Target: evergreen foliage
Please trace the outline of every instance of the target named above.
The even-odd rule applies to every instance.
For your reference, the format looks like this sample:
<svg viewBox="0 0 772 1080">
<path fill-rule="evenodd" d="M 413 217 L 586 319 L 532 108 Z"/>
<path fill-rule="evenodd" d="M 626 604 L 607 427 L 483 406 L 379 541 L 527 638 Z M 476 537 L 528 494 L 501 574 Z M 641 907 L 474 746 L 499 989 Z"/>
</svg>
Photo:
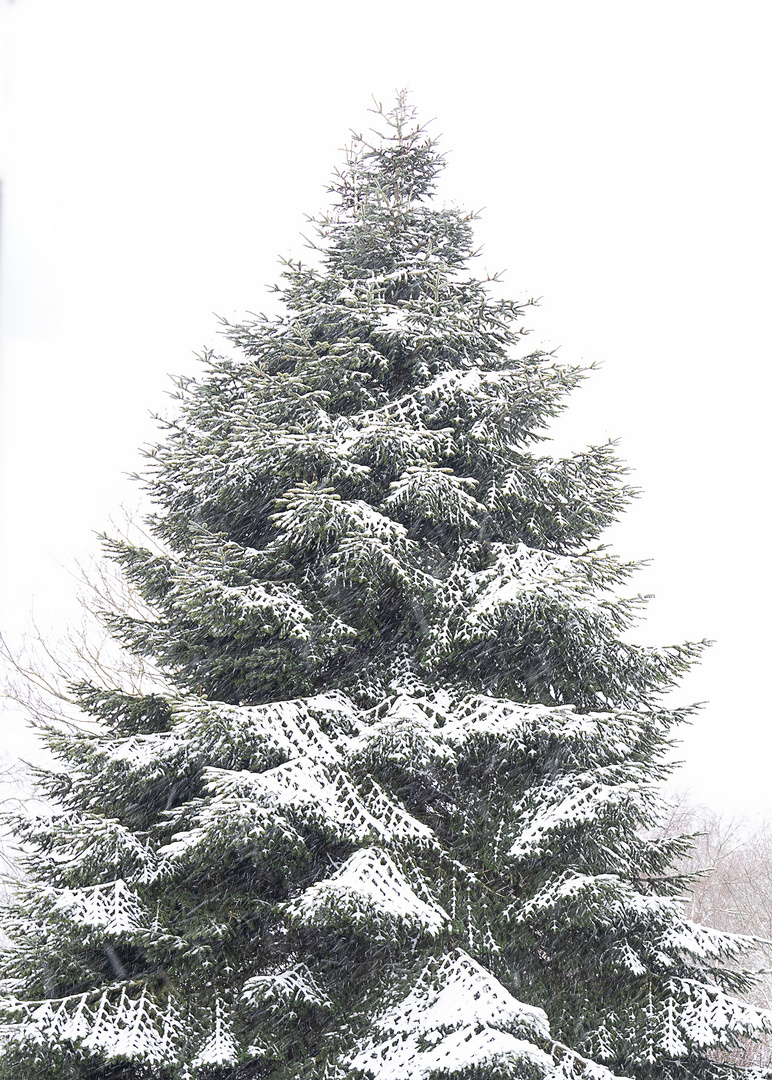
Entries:
<svg viewBox="0 0 772 1080">
<path fill-rule="evenodd" d="M 526 305 L 498 299 L 471 273 L 472 217 L 433 201 L 442 156 L 401 97 L 373 145 L 358 137 L 333 187 L 335 208 L 318 222 L 320 265 L 287 264 L 281 316 L 224 325 L 232 351 L 207 357 L 203 377 L 179 382 L 180 411 L 149 458 L 155 551 L 117 540 L 106 545 L 153 616 L 108 615 L 124 648 L 155 661 L 167 681 L 146 695 L 84 684 L 73 690 L 92 725 L 78 733 L 47 733 L 61 767 L 41 777 L 56 812 L 19 821 L 29 874 L 11 912 L 0 1077 L 117 1079 L 426 1080 L 448 1075 L 462 1080 L 608 1080 L 612 1074 L 661 1080 L 728 1077 L 727 1049 L 770 1026 L 766 1015 L 737 998 L 748 982 L 735 963 L 744 939 L 690 924 L 678 903 L 687 881 L 670 869 L 688 842 L 653 839 L 670 735 L 685 714 L 664 707 L 662 696 L 700 651 L 696 645 L 648 649 L 629 640 L 641 602 L 621 592 L 635 568 L 606 551 L 598 539 L 632 495 L 610 445 L 555 460 L 539 444 L 583 372 L 524 346 Z"/>
</svg>

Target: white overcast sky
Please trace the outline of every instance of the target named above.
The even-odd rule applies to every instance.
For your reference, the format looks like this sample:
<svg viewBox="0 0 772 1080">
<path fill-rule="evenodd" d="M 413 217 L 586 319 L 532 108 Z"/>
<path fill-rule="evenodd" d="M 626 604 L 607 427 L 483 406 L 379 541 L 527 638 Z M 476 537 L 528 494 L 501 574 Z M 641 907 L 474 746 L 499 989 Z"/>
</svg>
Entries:
<svg viewBox="0 0 772 1080">
<path fill-rule="evenodd" d="M 124 475 L 139 466 L 137 446 L 154 438 L 150 410 L 168 409 L 168 374 L 195 371 L 194 351 L 216 343 L 216 313 L 231 317 L 272 304 L 265 287 L 279 279 L 278 255 L 302 255 L 306 217 L 327 205 L 326 185 L 351 129 L 366 127 L 372 94 L 386 102 L 404 85 L 449 154 L 441 196 L 479 210 L 480 272 L 503 270 L 510 295 L 543 297 L 531 341 L 559 347 L 562 359 L 603 365 L 576 397 L 560 433 L 560 447 L 617 438 L 644 494 L 609 538 L 623 554 L 653 559 L 638 586 L 657 595 L 640 638 L 664 643 L 706 637 L 717 641 L 678 698 L 710 702 L 683 742 L 681 781 L 697 798 L 727 812 L 766 811 L 771 798 L 769 470 L 771 236 L 770 219 L 770 8 L 763 2 L 692 0 L 480 0 L 476 3 L 337 0 L 274 3 L 240 0 L 0 0 L 2 235 L 1 291 L 2 391 L 1 613 L 6 632 L 21 633 L 31 604 L 56 628 L 73 618 L 73 583 L 65 567 L 88 548 L 115 505 L 136 500 Z M 6 749 L 23 744 L 15 717 L 5 717 Z"/>
</svg>

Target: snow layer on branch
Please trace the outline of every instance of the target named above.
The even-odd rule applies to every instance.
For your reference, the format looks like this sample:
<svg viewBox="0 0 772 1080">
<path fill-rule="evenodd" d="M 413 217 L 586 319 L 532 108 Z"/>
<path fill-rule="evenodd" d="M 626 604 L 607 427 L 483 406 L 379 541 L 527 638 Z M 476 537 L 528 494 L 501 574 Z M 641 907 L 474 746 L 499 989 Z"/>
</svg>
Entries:
<svg viewBox="0 0 772 1080">
<path fill-rule="evenodd" d="M 399 466 L 417 465 L 435 458 L 449 456 L 453 449 L 453 432 L 452 428 L 430 429 L 417 422 L 399 422 L 398 418 L 391 416 L 375 420 L 374 414 L 363 414 L 346 419 L 352 444 L 352 452 L 376 462 L 384 461 Z"/>
<path fill-rule="evenodd" d="M 145 925 L 145 913 L 139 897 L 122 879 L 112 882 L 79 889 L 64 889 L 59 892 L 54 903 L 55 908 L 65 912 L 72 921 L 81 925 L 104 929 L 108 934 L 118 934 L 139 930 Z"/>
<path fill-rule="evenodd" d="M 710 986 L 688 979 L 676 979 L 672 981 L 673 997 L 679 1001 L 678 1024 L 685 1037 L 700 1046 L 728 1045 L 730 1034 L 757 1035 L 761 1031 L 772 1032 L 772 1010 L 762 1009 L 727 994 L 715 986 Z M 682 1002 L 685 993 L 687 997 L 686 1005 Z"/>
<path fill-rule="evenodd" d="M 438 961 L 433 959 L 425 966 L 408 996 L 376 1018 L 371 1037 L 350 1057 L 349 1066 L 380 1080 L 421 1080 L 437 1072 L 451 1074 L 470 1067 L 497 1064 L 516 1068 L 524 1062 L 535 1067 L 545 1077 L 551 1073 L 553 1060 L 530 1039 L 549 1039 L 547 1019 L 543 1011 L 518 1002 L 494 977 L 463 951 L 457 950 Z"/>
<path fill-rule="evenodd" d="M 363 500 L 344 500 L 330 489 L 304 484 L 291 489 L 281 501 L 286 508 L 272 515 L 272 521 L 280 532 L 283 543 L 306 550 L 347 536 L 363 536 L 378 539 L 396 553 L 402 554 L 415 547 L 414 543 L 408 540 L 405 527 L 380 513 Z"/>
<path fill-rule="evenodd" d="M 644 895 L 616 874 L 583 875 L 567 871 L 548 883 L 531 898 L 509 909 L 509 916 L 513 922 L 526 924 L 535 917 L 556 911 L 560 906 L 569 910 L 580 907 L 585 916 L 599 925 L 623 925 L 632 919 L 643 917 L 658 919 L 679 918 L 679 904 L 670 898 Z M 576 917 L 572 914 L 566 917 L 567 924 L 573 925 Z"/>
<path fill-rule="evenodd" d="M 645 894 L 615 874 L 584 875 L 567 871 L 551 879 L 530 899 L 510 905 L 503 914 L 514 924 L 525 926 L 549 916 L 549 925 L 553 933 L 577 924 L 612 929 L 630 935 L 615 942 L 609 953 L 622 969 L 638 976 L 657 970 L 679 968 L 686 956 L 692 961 L 720 963 L 728 958 L 735 960 L 748 946 L 750 940 L 739 935 L 723 933 L 698 926 L 683 918 L 680 902 L 672 898 Z"/>
<path fill-rule="evenodd" d="M 739 953 L 754 944 L 755 939 L 745 935 L 724 932 L 697 924 L 689 920 L 681 918 L 664 933 L 661 943 L 666 954 L 672 954 L 673 950 L 686 953 L 695 959 L 706 960 Z"/>
<path fill-rule="evenodd" d="M 242 997 L 251 1004 L 258 1006 L 268 1005 L 274 1011 L 281 1011 L 284 1015 L 288 1008 L 300 1002 L 324 1009 L 332 1009 L 333 1002 L 320 986 L 306 965 L 299 962 L 270 973 L 253 977 L 246 981 L 242 990 Z"/>
<path fill-rule="evenodd" d="M 435 936 L 450 923 L 448 914 L 435 902 L 422 900 L 417 896 L 408 880 L 387 853 L 377 847 L 357 851 L 331 876 L 316 883 L 302 893 L 300 897 L 283 905 L 285 911 L 293 920 L 310 925 L 336 926 L 353 924 L 369 936 L 388 939 L 395 925 L 406 929 L 421 930 Z"/>
<path fill-rule="evenodd" d="M 595 821 L 610 808 L 629 806 L 633 802 L 644 808 L 652 799 L 654 789 L 632 782 L 611 782 L 614 778 L 609 775 L 609 783 L 598 777 L 602 770 L 582 776 L 570 776 L 543 787 L 544 800 L 537 808 L 526 812 L 523 826 L 509 853 L 511 858 L 522 859 L 547 851 L 554 835 L 566 827 Z"/>
<path fill-rule="evenodd" d="M 277 631 L 282 635 L 304 641 L 309 639 L 315 616 L 301 601 L 302 591 L 291 583 L 271 582 L 252 582 L 247 585 L 230 585 L 205 571 L 196 571 L 186 567 L 177 569 L 174 584 L 166 599 L 168 603 L 177 605 L 183 610 L 195 611 L 197 618 L 206 623 L 209 632 L 214 636 L 227 636 L 232 632 L 234 624 L 243 623 L 258 631 Z"/>
<path fill-rule="evenodd" d="M 411 815 L 372 781 L 358 790 L 340 767 L 327 767 L 308 758 L 288 762 L 259 774 L 243 771 L 207 770 L 209 798 L 201 804 L 196 816 L 196 826 L 191 830 L 176 834 L 162 852 L 169 870 L 176 858 L 194 856 L 197 851 L 220 848 L 225 844 L 261 846 L 281 832 L 294 844 L 302 843 L 300 829 L 320 830 L 329 837 L 342 841 L 364 841 L 374 839 L 389 843 L 416 843 L 437 848 L 438 843 L 431 830 Z"/>
<path fill-rule="evenodd" d="M 175 709 L 175 734 L 183 745 L 203 746 L 215 761 L 227 752 L 233 758 L 254 756 L 256 767 L 261 758 L 265 764 L 308 757 L 327 764 L 338 759 L 338 755 L 328 731 L 347 730 L 357 721 L 355 709 L 342 694 L 331 693 L 303 699 L 295 699 L 254 706 L 239 706 L 189 699 Z"/>
<path fill-rule="evenodd" d="M 467 752 L 476 744 L 491 741 L 508 747 L 511 753 L 529 758 L 542 751 L 547 740 L 559 740 L 564 760 L 583 770 L 602 761 L 621 763 L 627 760 L 640 739 L 642 730 L 667 728 L 672 721 L 671 714 L 653 711 L 615 713 L 605 712 L 578 713 L 573 705 L 550 706 L 537 704 L 523 704 L 486 695 L 470 695 L 446 710 L 447 721 L 436 736 L 460 753 Z"/>
<path fill-rule="evenodd" d="M 109 868 L 125 868 L 129 865 L 137 870 L 131 880 L 138 881 L 149 881 L 154 877 L 157 867 L 157 856 L 151 845 L 142 837 L 115 820 L 91 813 L 78 813 L 73 811 L 48 817 L 36 818 L 29 823 L 26 830 L 41 847 L 50 846 L 50 852 L 38 857 L 66 867 L 69 875 L 89 875 L 91 867 L 98 863 L 103 873 Z"/>
<path fill-rule="evenodd" d="M 487 372 L 480 368 L 481 358 L 479 354 L 465 366 L 449 369 L 431 378 L 429 382 L 383 405 L 360 414 L 357 422 L 382 424 L 389 421 L 421 428 L 449 427 L 455 429 L 457 436 L 468 430 L 476 437 L 475 424 L 482 423 L 487 431 L 493 424 L 498 443 L 504 436 L 502 425 L 524 397 L 532 409 L 533 389 L 524 378 L 519 366 Z M 559 380 L 552 387 L 547 381 L 539 383 L 539 394 L 556 398 Z M 518 442 L 514 430 L 507 442 Z"/>
<path fill-rule="evenodd" d="M 495 628 L 501 620 L 503 611 L 531 597 L 538 598 L 539 602 L 556 601 L 596 614 L 604 610 L 605 604 L 597 599 L 597 587 L 590 582 L 580 559 L 536 549 L 520 543 L 513 549 L 501 544 L 494 546 L 494 562 L 482 572 L 467 575 L 466 590 L 473 599 L 465 617 L 466 628 L 465 636 L 473 636 L 477 628 Z M 457 570 L 464 574 L 462 561 Z"/>
<path fill-rule="evenodd" d="M 102 1054 L 108 1058 L 125 1058 L 156 1064 L 170 1063 L 176 1060 L 179 1042 L 184 1042 L 185 1032 L 180 1016 L 170 998 L 164 1008 L 160 1008 L 147 993 L 144 986 L 128 983 L 111 987 L 101 992 L 86 993 L 39 1003 L 18 1003 L 15 1010 L 22 1015 L 22 1021 L 13 1029 L 7 1029 L 6 1038 L 18 1042 L 46 1046 L 55 1041 L 70 1042 L 88 1051 Z"/>
<path fill-rule="evenodd" d="M 565 707 L 553 707 L 538 705 L 523 705 L 503 699 L 479 695 L 468 698 L 448 713 L 448 721 L 439 734 L 442 740 L 453 747 L 462 748 L 481 738 L 490 738 L 504 742 L 522 742 L 525 734 L 548 722 L 556 715 L 564 717 L 569 710 Z"/>
<path fill-rule="evenodd" d="M 338 758 L 332 741 L 335 735 L 355 729 L 361 721 L 358 712 L 344 695 L 334 692 L 303 699 L 284 700 L 257 706 L 240 706 L 188 697 L 172 706 L 173 728 L 168 732 L 131 736 L 119 739 L 105 738 L 93 742 L 93 753 L 108 762 L 121 762 L 147 779 L 167 774 L 173 763 L 180 765 L 200 760 L 202 764 L 216 762 L 218 767 L 227 768 L 246 763 L 255 772 L 290 759 L 306 756 L 328 763 Z"/>
<path fill-rule="evenodd" d="M 685 978 L 673 978 L 664 983 L 656 998 L 650 993 L 643 1009 L 632 1004 L 608 1018 L 611 1023 L 601 1025 L 589 1040 L 597 1057 L 611 1057 L 613 1042 L 621 1037 L 630 1047 L 629 1057 L 633 1065 L 645 1068 L 660 1059 L 663 1054 L 683 1057 L 696 1047 L 701 1049 L 734 1047 L 738 1037 L 755 1037 L 772 1032 L 772 1012 L 741 1001 L 725 993 L 718 988 Z M 768 1075 L 768 1070 L 741 1070 L 749 1079 L 758 1080 Z"/>
<path fill-rule="evenodd" d="M 393 506 L 414 517 L 422 517 L 432 521 L 449 523 L 457 527 L 480 527 L 476 515 L 485 513 L 485 507 L 471 496 L 469 489 L 478 486 L 475 479 L 456 476 L 451 469 L 438 467 L 430 463 L 408 466 L 398 479 L 390 484 L 390 493 L 385 500 L 385 505 Z"/>
<path fill-rule="evenodd" d="M 199 1067 L 204 1066 L 218 1066 L 235 1064 L 239 1058 L 238 1046 L 227 1023 L 223 1017 L 224 1008 L 219 998 L 215 1003 L 210 1034 L 193 1060 L 192 1064 Z"/>
<path fill-rule="evenodd" d="M 346 756 L 352 762 L 361 759 L 398 765 L 413 776 L 433 764 L 454 762 L 456 756 L 452 748 L 445 744 L 443 737 L 445 733 L 438 730 L 436 705 L 430 713 L 425 706 L 429 703 L 420 701 L 404 693 L 399 693 L 391 703 L 383 718 L 362 726 L 361 733 L 349 741 Z"/>
</svg>

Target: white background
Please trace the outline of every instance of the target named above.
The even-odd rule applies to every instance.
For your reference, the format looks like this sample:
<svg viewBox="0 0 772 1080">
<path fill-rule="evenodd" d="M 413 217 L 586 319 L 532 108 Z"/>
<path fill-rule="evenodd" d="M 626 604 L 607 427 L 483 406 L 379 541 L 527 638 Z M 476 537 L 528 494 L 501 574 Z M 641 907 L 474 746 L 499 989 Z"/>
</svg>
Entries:
<svg viewBox="0 0 772 1080">
<path fill-rule="evenodd" d="M 416 0 L 263 3 L 241 0 L 0 0 L 3 207 L 0 268 L 2 349 L 2 622 L 7 634 L 22 634 L 31 604 L 60 632 L 73 613 L 73 581 L 65 568 L 88 549 L 114 506 L 137 499 L 124 475 L 140 466 L 137 447 L 155 437 L 149 410 L 169 410 L 167 373 L 194 372 L 194 352 L 217 342 L 215 317 L 271 308 L 266 287 L 280 277 L 279 255 L 302 255 L 306 217 L 327 205 L 326 186 L 351 128 L 366 128 L 371 94 L 387 103 L 405 85 L 449 157 L 440 197 L 482 212 L 480 272 L 502 270 L 511 296 L 543 296 L 530 343 L 559 346 L 562 359 L 603 365 L 576 396 L 559 436 L 576 447 L 616 436 L 644 494 L 608 539 L 625 555 L 653 559 L 638 587 L 657 593 L 640 639 L 663 643 L 708 636 L 717 642 L 677 698 L 710 702 L 683 742 L 681 783 L 698 799 L 727 812 L 765 812 L 770 800 L 769 614 L 772 607 L 768 530 L 770 358 L 770 36 L 765 3 L 675 0 L 514 0 L 465 4 Z M 25 745 L 16 716 L 5 715 L 6 750 Z"/>
</svg>

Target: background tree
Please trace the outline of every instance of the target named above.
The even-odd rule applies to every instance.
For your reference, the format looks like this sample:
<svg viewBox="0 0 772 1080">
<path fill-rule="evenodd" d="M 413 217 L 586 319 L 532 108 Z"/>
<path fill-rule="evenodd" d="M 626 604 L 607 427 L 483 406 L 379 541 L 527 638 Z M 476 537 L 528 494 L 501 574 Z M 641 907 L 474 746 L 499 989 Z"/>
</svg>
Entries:
<svg viewBox="0 0 772 1080">
<path fill-rule="evenodd" d="M 105 541 L 146 610 L 107 612 L 109 628 L 131 655 L 150 658 L 165 682 L 152 690 L 80 682 L 72 691 L 91 726 L 46 735 L 59 766 L 40 775 L 56 813 L 19 822 L 29 884 L 18 889 L 7 956 L 6 1046 L 0 1076 L 73 1077 L 407 1077 L 608 1076 L 607 1068 L 639 1077 L 725 1076 L 734 1067 L 715 1056 L 766 1025 L 766 1015 L 734 996 L 748 981 L 734 963 L 744 941 L 686 921 L 678 899 L 686 879 L 672 867 L 687 847 L 682 838 L 652 838 L 671 730 L 686 714 L 663 707 L 660 697 L 700 651 L 696 644 L 650 649 L 629 642 L 641 601 L 620 592 L 634 570 L 598 543 L 632 493 L 610 445 L 555 460 L 536 446 L 583 372 L 523 346 L 525 305 L 499 299 L 467 270 L 473 252 L 470 216 L 432 202 L 442 158 L 401 97 L 377 142 L 357 138 L 333 189 L 336 208 L 318 222 L 319 265 L 287 264 L 281 317 L 224 326 L 234 351 L 206 357 L 203 377 L 179 382 L 180 413 L 149 457 L 150 544 Z"/>
</svg>

